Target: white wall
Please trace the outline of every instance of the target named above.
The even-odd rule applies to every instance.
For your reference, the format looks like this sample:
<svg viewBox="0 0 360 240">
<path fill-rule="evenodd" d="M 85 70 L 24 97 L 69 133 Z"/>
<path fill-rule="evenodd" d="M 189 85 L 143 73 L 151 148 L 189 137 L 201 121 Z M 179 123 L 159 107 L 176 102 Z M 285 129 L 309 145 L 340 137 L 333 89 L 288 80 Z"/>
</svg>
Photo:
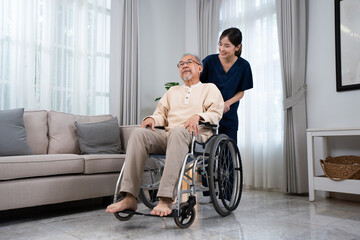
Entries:
<svg viewBox="0 0 360 240">
<path fill-rule="evenodd" d="M 317 0 L 315 1 L 309 1 L 309 26 L 308 39 L 307 72 L 307 106 L 308 128 L 360 128 L 360 90 L 347 91 L 343 92 L 336 92 L 336 78 L 335 55 L 334 5 L 334 1 L 324 0 Z"/>
<path fill-rule="evenodd" d="M 153 113 L 156 106 L 155 98 L 160 97 L 165 93 L 164 83 L 172 81 L 180 81 L 178 70 L 176 66 L 185 48 L 185 26 L 184 28 L 185 5 L 185 1 L 167 0 L 140 0 L 140 73 L 141 95 L 141 116 L 142 118 Z"/>
<path fill-rule="evenodd" d="M 141 95 L 141 116 L 142 118 L 153 113 L 156 106 L 155 98 L 160 97 L 165 93 L 164 83 L 169 82 L 182 82 L 179 76 L 179 72 L 176 66 L 183 54 L 188 52 L 196 54 L 198 48 L 196 35 L 192 33 L 196 30 L 196 15 L 195 7 L 196 1 L 190 0 L 183 1 L 173 0 L 140 0 L 140 73 Z"/>
</svg>

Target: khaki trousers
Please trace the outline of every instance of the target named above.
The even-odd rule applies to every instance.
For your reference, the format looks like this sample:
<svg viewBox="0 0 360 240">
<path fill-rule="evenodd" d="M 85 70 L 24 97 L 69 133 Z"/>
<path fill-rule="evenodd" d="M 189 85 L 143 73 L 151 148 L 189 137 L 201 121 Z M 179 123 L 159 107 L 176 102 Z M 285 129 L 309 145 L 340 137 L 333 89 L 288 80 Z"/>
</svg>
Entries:
<svg viewBox="0 0 360 240">
<path fill-rule="evenodd" d="M 129 138 L 122 180 L 121 183 L 120 192 L 127 192 L 137 197 L 139 193 L 144 167 L 149 154 L 155 154 L 162 155 L 166 154 L 165 165 L 164 171 L 161 179 L 158 193 L 158 197 L 168 197 L 174 200 L 175 199 L 176 187 L 179 179 L 179 175 L 182 167 L 185 155 L 189 152 L 189 148 L 192 140 L 192 135 L 183 127 L 175 127 L 166 134 L 164 130 L 157 129 L 154 131 L 148 128 L 139 128 L 134 130 Z"/>
</svg>

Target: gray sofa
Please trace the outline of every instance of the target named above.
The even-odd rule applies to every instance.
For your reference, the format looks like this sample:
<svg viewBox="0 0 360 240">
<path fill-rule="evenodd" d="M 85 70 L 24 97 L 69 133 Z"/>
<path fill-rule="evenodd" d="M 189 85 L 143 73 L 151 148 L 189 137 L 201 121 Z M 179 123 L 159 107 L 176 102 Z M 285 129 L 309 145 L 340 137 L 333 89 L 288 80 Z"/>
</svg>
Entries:
<svg viewBox="0 0 360 240">
<path fill-rule="evenodd" d="M 35 155 L 24 155 L 0 157 L 0 211 L 12 209 L 58 203 L 113 195 L 117 179 L 125 158 L 125 154 L 103 154 L 81 155 L 77 133 L 74 122 L 85 123 L 101 122 L 112 118 L 112 115 L 92 116 L 81 116 L 52 111 L 24 111 L 24 124 L 26 131 L 27 142 Z M 120 126 L 120 133 L 121 149 L 126 150 L 127 141 L 131 131 L 137 126 Z"/>
</svg>

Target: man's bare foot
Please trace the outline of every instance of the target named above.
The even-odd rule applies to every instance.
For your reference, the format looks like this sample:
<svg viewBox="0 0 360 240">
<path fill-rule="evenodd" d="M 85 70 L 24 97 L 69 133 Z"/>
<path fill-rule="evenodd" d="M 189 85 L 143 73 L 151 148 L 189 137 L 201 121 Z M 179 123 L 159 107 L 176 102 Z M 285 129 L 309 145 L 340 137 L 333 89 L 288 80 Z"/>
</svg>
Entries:
<svg viewBox="0 0 360 240">
<path fill-rule="evenodd" d="M 172 200 L 169 198 L 160 198 L 159 203 L 153 209 L 150 213 L 150 214 L 155 215 L 161 216 L 161 217 L 169 215 L 172 211 L 171 206 L 172 208 Z"/>
<path fill-rule="evenodd" d="M 111 213 L 119 212 L 125 210 L 132 210 L 136 211 L 137 209 L 137 202 L 136 198 L 132 195 L 128 193 L 126 193 L 126 195 L 124 199 L 123 199 L 119 202 L 112 204 L 107 207 L 106 212 Z"/>
</svg>

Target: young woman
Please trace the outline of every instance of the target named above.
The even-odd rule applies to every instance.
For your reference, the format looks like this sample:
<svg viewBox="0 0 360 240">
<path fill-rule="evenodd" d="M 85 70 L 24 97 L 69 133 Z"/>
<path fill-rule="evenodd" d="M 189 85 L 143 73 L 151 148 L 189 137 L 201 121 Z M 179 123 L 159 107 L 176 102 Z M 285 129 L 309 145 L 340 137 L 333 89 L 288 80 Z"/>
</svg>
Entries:
<svg viewBox="0 0 360 240">
<path fill-rule="evenodd" d="M 225 134 L 237 143 L 238 119 L 237 111 L 239 105 L 239 101 L 244 95 L 245 90 L 251 89 L 253 86 L 252 74 L 250 64 L 244 59 L 240 57 L 242 50 L 242 32 L 237 28 L 230 28 L 223 31 L 220 37 L 218 48 L 219 54 L 208 55 L 203 61 L 203 71 L 200 78 L 201 82 L 206 83 L 213 83 L 217 86 L 221 93 L 225 102 L 223 116 L 219 124 L 219 134 Z M 203 197 L 199 199 L 199 203 L 205 204 L 210 202 L 209 192 L 203 192 Z M 203 185 L 207 187 L 207 181 L 205 177 L 203 177 Z M 231 195 L 226 197 L 226 199 L 230 199 Z"/>
<path fill-rule="evenodd" d="M 244 59 L 240 57 L 242 49 L 242 32 L 237 28 L 229 28 L 222 32 L 218 45 L 219 53 L 207 56 L 203 61 L 203 71 L 201 75 L 201 82 L 206 83 L 210 82 L 215 84 L 221 92 L 225 102 L 224 109 L 224 114 L 219 127 L 219 133 L 225 133 L 237 143 L 238 119 L 237 110 L 239 105 L 239 101 L 244 95 L 245 90 L 251 89 L 253 86 L 252 74 L 250 64 Z"/>
</svg>

